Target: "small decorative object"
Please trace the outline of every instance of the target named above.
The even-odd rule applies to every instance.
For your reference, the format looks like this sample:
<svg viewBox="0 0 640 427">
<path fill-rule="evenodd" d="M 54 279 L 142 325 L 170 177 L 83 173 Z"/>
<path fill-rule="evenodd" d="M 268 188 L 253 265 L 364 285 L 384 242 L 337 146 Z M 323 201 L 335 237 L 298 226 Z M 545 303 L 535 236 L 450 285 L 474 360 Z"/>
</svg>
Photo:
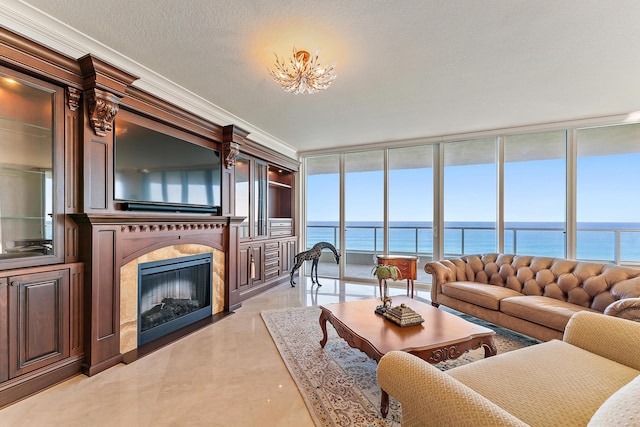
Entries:
<svg viewBox="0 0 640 427">
<path fill-rule="evenodd" d="M 318 50 L 313 56 L 308 52 L 303 50 L 297 51 L 294 46 L 293 51 L 293 57 L 289 59 L 289 66 L 285 62 L 285 58 L 280 59 L 275 53 L 276 60 L 275 70 L 267 69 L 274 80 L 281 85 L 286 92 L 297 94 L 314 93 L 328 88 L 336 77 L 334 73 L 335 65 L 329 66 L 323 66 L 319 64 Z"/>
<path fill-rule="evenodd" d="M 424 319 L 417 313 L 412 309 L 403 304 L 386 310 L 383 314 L 385 318 L 402 327 L 418 325 L 424 322 Z"/>
<path fill-rule="evenodd" d="M 388 279 L 396 280 L 403 279 L 399 268 L 393 265 L 387 265 L 379 264 L 373 267 L 372 272 L 373 275 L 379 279 L 379 284 L 382 288 L 381 297 L 382 305 L 376 307 L 375 313 L 380 314 L 384 314 L 391 306 L 392 301 L 388 294 L 387 278 Z"/>
<path fill-rule="evenodd" d="M 319 259 L 321 255 L 321 251 L 326 248 L 332 251 L 334 255 L 337 264 L 339 264 L 340 259 L 340 255 L 332 244 L 327 242 L 318 242 L 311 249 L 298 253 L 294 258 L 295 266 L 291 269 L 290 278 L 290 285 L 295 288 L 295 283 L 293 280 L 294 273 L 300 268 L 305 261 L 312 261 L 311 273 L 310 276 L 313 284 L 321 285 L 318 280 L 317 270 Z M 314 270 L 315 272 L 315 280 L 314 277 Z"/>
</svg>

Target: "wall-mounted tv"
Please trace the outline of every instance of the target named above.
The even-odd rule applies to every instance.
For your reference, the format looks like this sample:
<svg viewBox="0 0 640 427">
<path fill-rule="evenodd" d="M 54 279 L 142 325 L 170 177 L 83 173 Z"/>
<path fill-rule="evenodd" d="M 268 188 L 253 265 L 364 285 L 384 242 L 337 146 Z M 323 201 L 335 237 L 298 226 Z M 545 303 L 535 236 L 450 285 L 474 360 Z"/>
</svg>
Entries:
<svg viewBox="0 0 640 427">
<path fill-rule="evenodd" d="M 207 147 L 196 137 L 167 127 L 166 131 L 157 130 L 161 125 L 133 115 L 119 114 L 115 124 L 115 143 L 114 166 L 115 170 L 114 197 L 125 209 L 154 210 L 166 210 L 180 212 L 205 212 L 220 213 L 221 195 L 221 164 L 220 153 L 212 148 Z"/>
</svg>

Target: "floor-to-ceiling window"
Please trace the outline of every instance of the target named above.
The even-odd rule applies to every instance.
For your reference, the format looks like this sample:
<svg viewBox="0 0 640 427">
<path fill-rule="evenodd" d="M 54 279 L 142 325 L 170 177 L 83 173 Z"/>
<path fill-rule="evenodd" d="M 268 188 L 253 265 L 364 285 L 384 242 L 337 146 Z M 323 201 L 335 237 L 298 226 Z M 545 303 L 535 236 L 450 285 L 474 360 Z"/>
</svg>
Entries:
<svg viewBox="0 0 640 427">
<path fill-rule="evenodd" d="M 496 150 L 496 138 L 444 143 L 444 189 L 443 193 L 444 205 L 444 245 L 445 257 L 492 252 L 496 250 L 496 217 L 497 195 Z"/>
<path fill-rule="evenodd" d="M 384 150 L 379 150 L 349 153 L 344 156 L 345 181 L 344 190 L 345 244 L 346 255 L 345 260 L 345 277 L 361 277 L 374 266 L 374 253 L 384 253 L 384 236 L 383 227 L 385 202 L 384 195 Z"/>
<path fill-rule="evenodd" d="M 433 145 L 424 145 L 412 147 L 394 148 L 388 150 L 388 253 L 419 256 L 418 269 L 418 281 L 426 281 L 428 277 L 423 269 L 424 263 L 433 259 Z"/>
<path fill-rule="evenodd" d="M 503 189 L 504 252 L 527 255 L 565 257 L 566 178 L 566 131 L 552 131 L 554 132 L 532 133 L 504 137 Z"/>
<path fill-rule="evenodd" d="M 576 255 L 578 259 L 625 263 L 640 263 L 640 175 L 640 124 L 622 125 L 577 130 L 576 207 L 577 232 L 576 241 Z"/>
<path fill-rule="evenodd" d="M 306 250 L 319 242 L 328 242 L 335 246 L 340 251 L 340 155 L 327 155 L 308 158 L 305 163 L 306 179 Z M 332 254 L 327 252 L 322 255 L 318 270 L 320 275 L 331 277 L 339 277 L 339 265 L 335 263 L 335 259 Z M 307 263 L 306 273 L 310 274 L 311 263 Z"/>
<path fill-rule="evenodd" d="M 307 158 L 307 242 L 309 246 L 317 240 L 331 241 L 344 252 L 342 278 L 373 279 L 370 271 L 377 253 L 417 255 L 421 260 L 418 282 L 429 280 L 421 266 L 432 257 L 450 258 L 468 254 L 496 252 L 555 257 L 571 257 L 583 260 L 640 265 L 640 189 L 640 124 L 610 124 L 587 128 L 581 122 L 580 127 L 512 133 L 504 132 L 482 138 L 433 142 L 407 147 L 397 146 L 366 151 L 346 152 Z M 434 224 L 444 223 L 444 233 L 434 232 Z"/>
</svg>

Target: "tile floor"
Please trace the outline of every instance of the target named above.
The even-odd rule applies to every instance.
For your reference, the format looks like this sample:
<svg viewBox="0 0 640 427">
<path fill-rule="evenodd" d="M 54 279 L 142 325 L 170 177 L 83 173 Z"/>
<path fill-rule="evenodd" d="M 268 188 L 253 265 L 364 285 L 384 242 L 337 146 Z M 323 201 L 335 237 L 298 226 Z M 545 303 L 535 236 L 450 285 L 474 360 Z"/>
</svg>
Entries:
<svg viewBox="0 0 640 427">
<path fill-rule="evenodd" d="M 286 283 L 244 302 L 235 313 L 215 323 L 128 365 L 120 364 L 92 377 L 79 375 L 27 399 L 0 410 L 0 426 L 66 426 L 111 426 L 226 426 L 314 426 L 311 418 L 294 382 L 291 378 L 260 316 L 262 310 L 315 305 L 379 296 L 378 285 L 346 283 L 331 279 L 320 278 L 323 287 L 311 286 L 308 278 L 300 277 L 301 284 L 293 288 Z M 428 299 L 428 286 L 416 285 L 416 295 Z M 406 294 L 406 287 L 391 287 L 390 295 Z"/>
</svg>

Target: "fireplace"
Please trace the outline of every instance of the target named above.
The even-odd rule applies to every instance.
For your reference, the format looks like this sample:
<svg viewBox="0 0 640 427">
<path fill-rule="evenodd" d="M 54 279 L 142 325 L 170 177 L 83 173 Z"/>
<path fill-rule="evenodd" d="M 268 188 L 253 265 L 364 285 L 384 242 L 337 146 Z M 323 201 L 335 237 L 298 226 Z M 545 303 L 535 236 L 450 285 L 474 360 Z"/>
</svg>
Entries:
<svg viewBox="0 0 640 427">
<path fill-rule="evenodd" d="M 212 253 L 195 255 L 142 263 L 138 265 L 138 346 L 145 344 L 188 325 L 211 315 L 212 261 Z"/>
</svg>

